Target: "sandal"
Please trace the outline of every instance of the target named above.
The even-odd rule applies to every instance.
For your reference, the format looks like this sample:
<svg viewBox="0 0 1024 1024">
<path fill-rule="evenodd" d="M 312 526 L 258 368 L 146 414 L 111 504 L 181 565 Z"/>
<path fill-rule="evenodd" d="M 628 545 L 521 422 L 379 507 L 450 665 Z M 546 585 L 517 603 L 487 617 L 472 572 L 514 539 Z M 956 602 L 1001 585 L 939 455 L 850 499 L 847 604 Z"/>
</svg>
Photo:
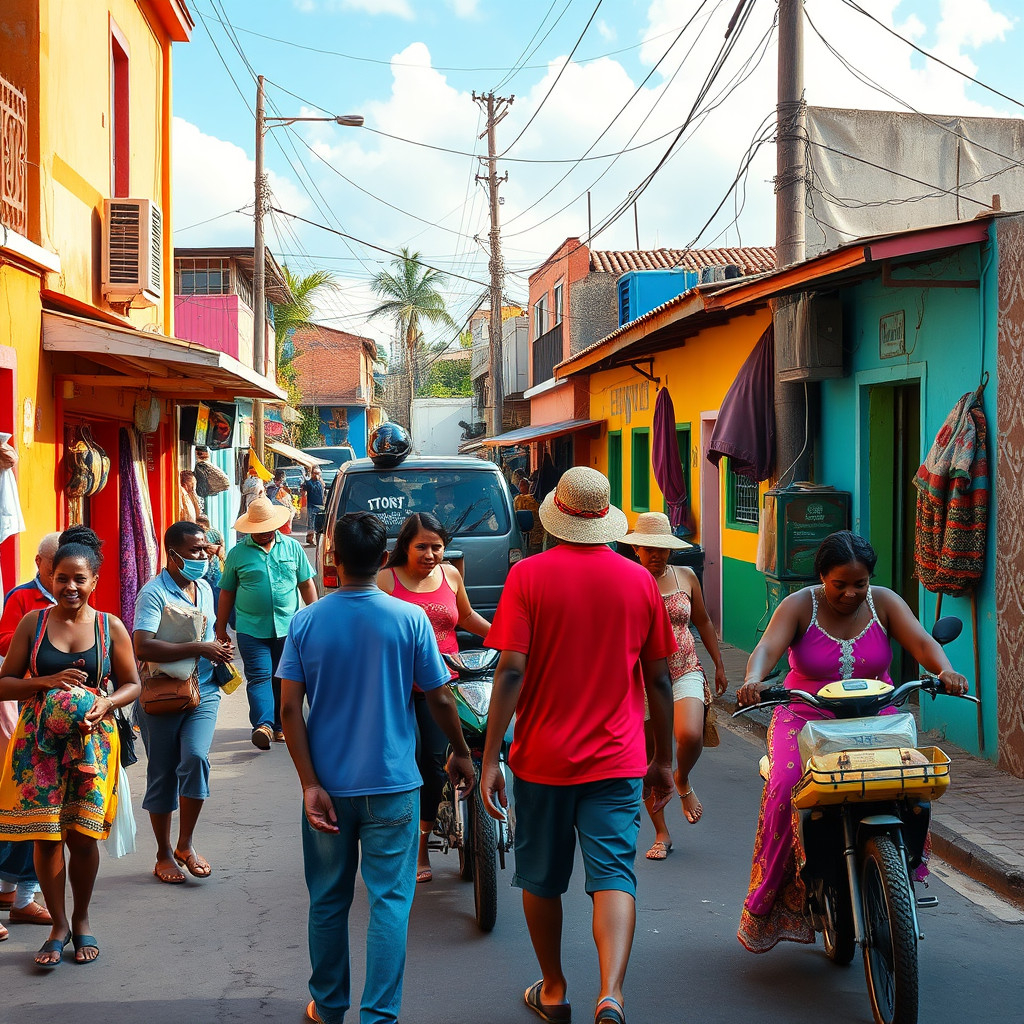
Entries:
<svg viewBox="0 0 1024 1024">
<path fill-rule="evenodd" d="M 206 860 L 200 861 L 199 857 L 195 852 L 191 850 L 184 856 L 178 850 L 174 850 L 174 858 L 177 864 L 181 867 L 186 868 L 193 877 L 202 878 L 208 878 L 212 873 L 212 868 Z"/>
<path fill-rule="evenodd" d="M 672 841 L 666 842 L 658 840 L 654 842 L 646 854 L 646 859 L 657 861 L 665 860 L 673 847 Z"/>
<path fill-rule="evenodd" d="M 528 988 L 524 994 L 524 1001 L 531 1010 L 544 1020 L 553 1024 L 566 1024 L 571 1021 L 571 1004 L 567 1001 L 551 1004 L 546 1004 L 541 1001 L 541 993 L 543 985 L 543 979 Z"/>
<path fill-rule="evenodd" d="M 0 941 L 3 941 L 9 938 L 9 931 L 4 925 L 0 924 Z"/>
<path fill-rule="evenodd" d="M 62 959 L 63 949 L 73 939 L 70 930 L 64 939 L 50 939 L 43 943 L 36 955 L 35 962 L 38 967 L 48 970 L 53 968 L 60 964 Z M 44 953 L 57 953 L 57 959 L 41 961 L 37 958 Z"/>
<path fill-rule="evenodd" d="M 90 964 L 95 962 L 99 957 L 99 946 L 95 937 L 87 934 L 72 935 L 72 942 L 76 953 L 75 960 L 76 964 Z M 95 957 L 87 958 L 79 958 L 78 953 L 87 948 L 93 948 L 97 951 Z"/>
<path fill-rule="evenodd" d="M 314 1024 L 321 1024 L 321 1020 L 318 1015 L 316 1008 L 315 1001 L 311 1000 L 308 1004 L 305 1011 L 305 1016 L 308 1021 L 314 1022 Z"/>
<path fill-rule="evenodd" d="M 598 1001 L 595 1017 L 595 1024 L 625 1024 L 624 1008 L 614 997 L 606 996 Z"/>
<path fill-rule="evenodd" d="M 423 883 L 432 881 L 432 869 L 429 867 L 417 869 L 416 876 L 416 883 Z"/>
<path fill-rule="evenodd" d="M 683 802 L 683 810 L 684 816 L 689 824 L 696 824 L 701 818 L 703 811 L 702 805 L 694 792 L 692 785 L 685 792 L 680 794 L 680 797 Z M 693 797 L 696 802 L 696 809 L 692 812 L 694 817 L 691 817 L 685 802 L 689 797 Z"/>
<path fill-rule="evenodd" d="M 180 874 L 174 875 L 165 870 L 161 871 L 158 863 L 153 870 L 153 876 L 158 878 L 161 882 L 172 885 L 183 884 L 186 880 L 184 874 Z"/>
</svg>

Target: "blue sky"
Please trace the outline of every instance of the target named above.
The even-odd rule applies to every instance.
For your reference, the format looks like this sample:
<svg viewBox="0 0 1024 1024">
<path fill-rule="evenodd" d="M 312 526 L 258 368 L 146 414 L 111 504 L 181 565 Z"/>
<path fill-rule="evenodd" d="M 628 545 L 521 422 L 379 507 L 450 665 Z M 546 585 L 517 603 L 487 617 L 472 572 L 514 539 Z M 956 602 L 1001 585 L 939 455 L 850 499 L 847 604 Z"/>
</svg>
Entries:
<svg viewBox="0 0 1024 1024">
<path fill-rule="evenodd" d="M 266 75 L 269 111 L 284 115 L 362 113 L 368 129 L 457 151 L 441 152 L 358 129 L 316 123 L 269 131 L 266 158 L 276 207 L 390 250 L 406 244 L 452 275 L 447 294 L 456 319 L 474 304 L 487 278 L 486 234 L 487 196 L 473 179 L 478 170 L 480 111 L 469 94 L 493 89 L 517 97 L 499 132 L 499 152 L 519 137 L 500 166 L 511 178 L 501 189 L 508 295 L 526 298 L 526 276 L 566 237 L 587 232 L 586 192 L 590 190 L 594 224 L 601 224 L 644 179 L 663 154 L 674 130 L 682 121 L 721 43 L 734 0 L 603 0 L 580 41 L 597 0 L 187 0 L 197 24 L 193 40 L 175 48 L 175 242 L 185 246 L 251 243 L 251 218 L 254 73 Z M 708 228 L 700 230 L 726 191 L 774 101 L 775 41 L 770 32 L 774 0 L 753 0 L 753 12 L 715 89 L 752 58 L 761 62 L 705 120 L 650 184 L 637 204 L 641 247 L 772 243 L 774 147 L 763 143 L 745 178 L 745 204 L 730 200 Z M 957 66 L 1024 102 L 1019 70 L 1024 0 L 859 0 L 873 15 Z M 837 0 L 807 0 L 807 12 L 819 30 L 846 58 L 901 98 L 929 112 L 1019 117 L 1023 110 L 925 59 Z M 365 322 L 374 301 L 366 282 L 389 258 L 359 243 L 274 213 L 267 230 L 270 247 L 299 273 L 320 266 L 337 271 L 342 286 L 321 312 L 326 323 L 384 339 L 389 327 Z M 807 28 L 807 95 L 812 105 L 900 108 L 898 104 L 857 83 Z M 600 248 L 635 248 L 632 210 L 609 226 L 593 243 Z M 588 151 L 597 157 L 649 143 L 620 157 L 573 162 Z M 612 116 L 636 93 L 617 121 Z M 573 61 L 561 68 L 579 39 Z"/>
</svg>

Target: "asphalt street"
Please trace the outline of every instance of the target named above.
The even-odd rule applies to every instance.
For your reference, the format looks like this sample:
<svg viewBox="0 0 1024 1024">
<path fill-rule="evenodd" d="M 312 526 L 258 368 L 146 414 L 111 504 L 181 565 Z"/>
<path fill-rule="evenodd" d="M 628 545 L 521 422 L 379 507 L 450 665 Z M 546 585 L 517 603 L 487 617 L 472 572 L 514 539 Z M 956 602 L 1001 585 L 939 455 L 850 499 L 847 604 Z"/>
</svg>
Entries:
<svg viewBox="0 0 1024 1024">
<path fill-rule="evenodd" d="M 261 754 L 250 743 L 242 691 L 224 700 L 213 752 L 213 792 L 201 821 L 196 847 L 215 865 L 212 878 L 169 887 L 152 878 L 153 848 L 147 820 L 139 811 L 144 779 L 143 762 L 129 770 L 139 830 L 139 852 L 119 860 L 102 859 L 91 921 L 103 953 L 91 967 L 67 961 L 48 975 L 39 974 L 30 959 L 47 934 L 41 926 L 11 925 L 11 939 L 0 946 L 0 1022 L 23 1024 L 138 1022 L 145 1024 L 238 1024 L 255 1021 L 302 1022 L 307 995 L 306 900 L 299 839 L 300 802 L 297 782 L 283 744 Z M 862 1024 L 871 1018 L 859 957 L 850 968 L 836 968 L 818 947 L 784 945 L 758 958 L 744 951 L 734 936 L 746 884 L 760 791 L 755 762 L 761 752 L 747 735 L 723 731 L 722 747 L 707 752 L 692 779 L 706 809 L 698 826 L 688 826 L 676 806 L 671 813 L 675 850 L 659 864 L 641 858 L 654 835 L 646 821 L 641 834 L 637 935 L 627 982 L 627 1012 L 631 1024 L 671 1021 Z M 456 1021 L 527 1023 L 536 1019 L 522 1004 L 522 991 L 538 977 L 518 899 L 507 869 L 501 884 L 497 928 L 488 936 L 475 929 L 471 884 L 458 881 L 456 856 L 434 854 L 434 882 L 419 886 L 411 923 L 403 1018 L 405 1024 L 449 1024 Z M 940 908 L 923 912 L 927 938 L 921 947 L 921 1022 L 976 1021 L 1020 1023 L 1017 985 L 1024 916 L 974 886 L 973 902 L 937 879 L 929 890 L 940 897 Z M 597 992 L 596 958 L 590 934 L 589 906 L 579 870 L 565 902 L 565 965 L 578 1022 L 590 1021 Z M 360 890 L 352 912 L 353 980 L 356 1001 L 361 987 L 366 904 Z"/>
</svg>

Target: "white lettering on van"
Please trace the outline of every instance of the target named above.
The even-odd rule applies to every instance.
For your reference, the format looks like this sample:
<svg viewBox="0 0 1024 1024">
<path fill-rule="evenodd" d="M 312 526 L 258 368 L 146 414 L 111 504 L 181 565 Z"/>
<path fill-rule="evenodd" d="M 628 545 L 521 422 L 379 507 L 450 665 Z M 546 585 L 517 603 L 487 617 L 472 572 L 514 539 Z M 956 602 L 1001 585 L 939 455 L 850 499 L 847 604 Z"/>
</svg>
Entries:
<svg viewBox="0 0 1024 1024">
<path fill-rule="evenodd" d="M 404 508 L 405 496 L 399 497 L 384 497 L 368 499 L 367 506 L 370 511 L 377 511 L 385 509 L 392 509 L 401 510 Z"/>
</svg>

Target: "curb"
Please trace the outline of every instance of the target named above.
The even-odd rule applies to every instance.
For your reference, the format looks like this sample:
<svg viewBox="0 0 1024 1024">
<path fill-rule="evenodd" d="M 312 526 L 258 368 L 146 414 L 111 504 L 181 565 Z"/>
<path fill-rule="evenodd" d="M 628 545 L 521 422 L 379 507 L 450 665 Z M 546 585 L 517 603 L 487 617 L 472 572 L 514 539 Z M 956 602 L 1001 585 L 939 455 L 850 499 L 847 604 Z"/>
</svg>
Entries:
<svg viewBox="0 0 1024 1024">
<path fill-rule="evenodd" d="M 932 852 L 957 870 L 982 884 L 1020 908 L 1024 908 L 1024 874 L 995 854 L 973 842 L 942 821 L 939 815 L 933 814 L 931 824 Z M 738 707 L 733 693 L 728 693 L 715 702 L 722 715 L 719 720 L 720 728 L 724 716 L 726 729 L 756 737 L 763 743 L 767 735 L 768 713 L 761 711 L 751 712 L 739 719 L 728 718 Z"/>
</svg>

